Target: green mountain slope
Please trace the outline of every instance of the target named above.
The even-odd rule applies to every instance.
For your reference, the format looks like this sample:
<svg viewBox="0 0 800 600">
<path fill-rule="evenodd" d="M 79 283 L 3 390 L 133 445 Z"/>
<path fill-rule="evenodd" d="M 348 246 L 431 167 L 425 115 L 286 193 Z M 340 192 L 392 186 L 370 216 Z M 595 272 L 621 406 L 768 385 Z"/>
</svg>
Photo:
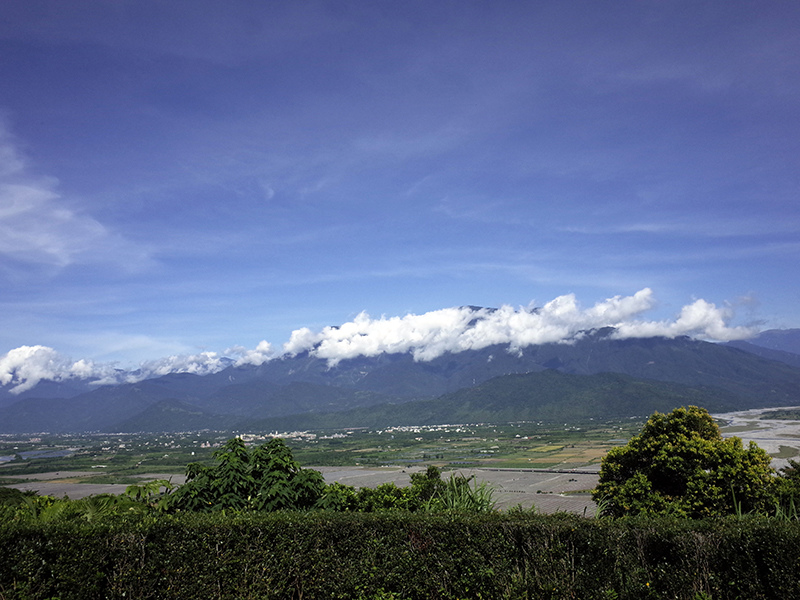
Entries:
<svg viewBox="0 0 800 600">
<path fill-rule="evenodd" d="M 693 388 L 679 384 L 638 379 L 625 375 L 610 373 L 587 375 L 575 375 L 549 370 L 543 372 L 500 376 L 472 388 L 467 388 L 435 399 L 384 405 L 335 413 L 295 415 L 291 417 L 266 419 L 249 423 L 250 427 L 262 430 L 335 427 L 381 427 L 396 425 L 523 421 L 575 422 L 595 418 L 645 416 L 656 410 L 667 411 L 677 406 L 695 404 L 714 410 L 731 410 L 737 405 L 737 397 L 723 390 Z"/>
<path fill-rule="evenodd" d="M 209 413 L 189 403 L 175 399 L 167 399 L 155 403 L 133 417 L 113 425 L 107 431 L 114 432 L 163 432 L 194 431 L 206 429 L 219 430 L 235 427 L 239 422 L 241 418 L 230 415 L 222 415 Z"/>
</svg>

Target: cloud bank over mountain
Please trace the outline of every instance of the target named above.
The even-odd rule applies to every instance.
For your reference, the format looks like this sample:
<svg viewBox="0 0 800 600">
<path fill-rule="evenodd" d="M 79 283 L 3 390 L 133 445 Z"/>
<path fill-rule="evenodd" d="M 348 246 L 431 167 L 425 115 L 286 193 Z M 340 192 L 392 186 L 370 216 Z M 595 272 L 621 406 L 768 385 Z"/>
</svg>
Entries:
<svg viewBox="0 0 800 600">
<path fill-rule="evenodd" d="M 751 328 L 728 325 L 734 314 L 730 306 L 719 307 L 701 298 L 683 307 L 674 320 L 655 321 L 641 320 L 640 316 L 655 306 L 656 300 L 651 289 L 645 288 L 630 296 L 615 296 L 585 309 L 581 307 L 574 294 L 560 296 L 538 308 L 503 306 L 497 309 L 466 307 L 445 308 L 418 315 L 373 318 L 363 312 L 350 322 L 324 328 L 317 333 L 305 327 L 294 331 L 279 353 L 263 340 L 253 350 L 242 347 L 229 348 L 221 355 L 215 352 L 204 352 L 192 355 L 171 356 L 143 363 L 134 371 L 119 370 L 114 364 L 98 363 L 83 359 L 74 362 L 47 346 L 21 346 L 0 357 L 0 385 L 9 386 L 13 394 L 29 390 L 42 380 L 63 381 L 74 379 L 91 379 L 97 384 L 130 383 L 171 373 L 211 374 L 230 366 L 259 365 L 285 355 L 292 356 L 304 352 L 325 360 L 332 367 L 342 360 L 363 356 L 371 357 L 384 353 L 411 353 L 416 361 L 429 361 L 445 353 L 479 349 L 494 345 L 507 345 L 509 352 L 518 352 L 527 346 L 549 343 L 571 343 L 590 330 L 611 327 L 615 338 L 668 337 L 689 336 L 712 341 L 727 341 L 750 338 L 757 333 Z"/>
<path fill-rule="evenodd" d="M 121 370 L 111 363 L 97 363 L 84 359 L 75 362 L 47 346 L 23 346 L 12 350 L 0 357 L 0 386 L 11 385 L 11 393 L 20 393 L 33 388 L 42 380 L 65 381 L 72 379 L 89 379 L 98 385 L 104 385 L 135 382 L 172 373 L 190 373 L 200 375 L 215 373 L 229 366 L 258 365 L 274 357 L 270 344 L 262 340 L 254 350 L 239 347 L 226 350 L 225 354 L 238 357 L 232 360 L 215 352 L 206 352 L 190 355 L 175 355 L 144 362 L 134 371 Z"/>
<path fill-rule="evenodd" d="M 443 309 L 419 315 L 374 319 L 365 313 L 359 314 L 353 321 L 337 327 L 326 327 L 317 334 L 306 328 L 295 331 L 284 348 L 285 353 L 291 355 L 306 351 L 327 360 L 331 366 L 343 359 L 387 353 L 411 352 L 416 360 L 431 360 L 446 352 L 474 350 L 497 344 L 506 344 L 514 353 L 527 346 L 548 343 L 568 343 L 588 330 L 609 327 L 617 328 L 615 337 L 622 338 L 688 335 L 714 341 L 727 341 L 746 338 L 755 334 L 748 328 L 727 326 L 733 314 L 729 307 L 720 308 L 702 299 L 684 307 L 675 321 L 640 321 L 635 318 L 655 306 L 653 290 L 646 288 L 631 296 L 615 296 L 586 309 L 582 309 L 573 293 L 558 297 L 539 308 L 515 308 L 506 306 L 496 309 L 465 307 Z"/>
</svg>

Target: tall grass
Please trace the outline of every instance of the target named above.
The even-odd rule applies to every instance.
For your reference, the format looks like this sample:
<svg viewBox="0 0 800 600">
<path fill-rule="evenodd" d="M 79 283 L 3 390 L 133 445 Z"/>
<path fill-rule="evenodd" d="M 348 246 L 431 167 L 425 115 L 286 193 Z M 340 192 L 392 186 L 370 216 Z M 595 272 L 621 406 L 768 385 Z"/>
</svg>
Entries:
<svg viewBox="0 0 800 600">
<path fill-rule="evenodd" d="M 461 511 L 479 513 L 491 512 L 495 510 L 494 489 L 485 482 L 478 483 L 474 481 L 470 486 L 473 477 L 466 478 L 462 475 L 452 474 L 443 487 L 428 500 L 423 505 L 424 510 L 432 512 L 449 511 Z"/>
</svg>

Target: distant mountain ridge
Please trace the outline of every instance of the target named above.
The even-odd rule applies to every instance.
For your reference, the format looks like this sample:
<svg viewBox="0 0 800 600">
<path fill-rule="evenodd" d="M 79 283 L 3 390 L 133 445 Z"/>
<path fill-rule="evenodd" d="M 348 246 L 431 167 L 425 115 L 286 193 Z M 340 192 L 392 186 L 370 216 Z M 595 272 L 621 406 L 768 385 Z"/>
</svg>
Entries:
<svg viewBox="0 0 800 600">
<path fill-rule="evenodd" d="M 766 359 L 785 363 L 794 367 L 800 368 L 800 354 L 796 354 L 780 350 L 773 349 L 743 341 L 731 341 L 725 345 L 732 347 L 751 353 Z"/>
<path fill-rule="evenodd" d="M 773 329 L 763 331 L 754 337 L 746 340 L 750 344 L 774 350 L 800 355 L 800 329 Z"/>
<path fill-rule="evenodd" d="M 652 406 L 655 398 L 663 409 L 689 402 L 735 409 L 800 404 L 800 368 L 737 347 L 685 338 L 614 338 L 612 328 L 588 332 L 573 342 L 529 346 L 515 353 L 502 346 L 445 354 L 429 361 L 415 361 L 410 353 L 346 359 L 331 367 L 327 361 L 308 353 L 271 360 L 259 366 L 229 367 L 212 375 L 173 374 L 136 383 L 101 387 L 69 397 L 53 398 L 54 385 L 45 386 L 47 397 L 35 397 L 36 388 L 14 403 L 0 409 L 0 432 L 50 432 L 164 430 L 208 428 L 270 429 L 280 423 L 333 423 L 349 417 L 400 418 L 403 410 L 414 411 L 419 418 L 443 418 L 459 415 L 459 421 L 482 420 L 488 415 L 510 419 L 559 414 L 558 399 L 577 416 L 600 417 Z M 475 394 L 488 398 L 501 393 L 506 408 L 488 411 Z M 629 379 L 615 379 L 619 392 L 617 400 L 602 391 L 611 384 L 604 374 L 618 374 Z M 536 391 L 546 383 L 548 401 L 542 404 Z M 586 385 L 597 388 L 593 393 L 574 391 Z M 586 399 L 583 408 L 576 398 Z"/>
</svg>

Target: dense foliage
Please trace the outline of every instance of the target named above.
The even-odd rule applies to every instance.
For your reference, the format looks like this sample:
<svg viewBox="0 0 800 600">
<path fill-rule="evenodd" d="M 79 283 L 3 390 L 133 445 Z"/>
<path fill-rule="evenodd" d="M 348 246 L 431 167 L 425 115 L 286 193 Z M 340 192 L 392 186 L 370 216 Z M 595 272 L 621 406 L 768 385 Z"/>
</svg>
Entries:
<svg viewBox="0 0 800 600">
<path fill-rule="evenodd" d="M 659 518 L 637 519 L 587 519 L 565 515 L 432 513 L 386 512 L 371 513 L 295 512 L 280 511 L 272 513 L 184 513 L 177 515 L 119 515 L 91 522 L 27 523 L 0 523 L 0 596 L 3 600 L 148 598 L 153 599 L 390 599 L 616 599 L 669 598 L 683 600 L 744 598 L 751 600 L 800 597 L 800 523 L 786 520 L 754 518 L 695 521 Z"/>
<path fill-rule="evenodd" d="M 158 481 L 145 485 L 129 487 L 126 496 L 162 511 L 212 512 L 217 511 L 260 511 L 322 509 L 327 510 L 372 512 L 380 510 L 434 511 L 447 510 L 465 510 L 473 512 L 486 512 L 493 509 L 492 490 L 485 484 L 470 485 L 471 478 L 453 474 L 446 482 L 437 467 L 431 466 L 423 473 L 411 474 L 411 486 L 399 487 L 392 483 L 383 484 L 375 488 L 356 488 L 338 483 L 326 485 L 320 472 L 300 466 L 294 459 L 291 450 L 278 438 L 251 449 L 239 438 L 232 438 L 213 454 L 218 463 L 210 467 L 195 463 L 187 465 L 187 482 L 172 493 L 167 481 Z"/>
<path fill-rule="evenodd" d="M 176 489 L 165 479 L 129 486 L 122 496 L 101 495 L 74 501 L 43 496 L 0 487 L 0 518 L 16 522 L 44 522 L 91 521 L 98 515 L 128 515 L 132 513 L 170 514 L 180 512 L 271 512 L 281 510 L 321 510 L 346 512 L 413 511 L 439 512 L 444 511 L 490 512 L 494 510 L 493 489 L 485 483 L 474 482 L 473 478 L 453 473 L 444 481 L 437 466 L 429 466 L 425 472 L 411 474 L 411 486 L 399 487 L 392 483 L 385 483 L 374 488 L 364 487 L 359 489 L 339 483 L 326 485 L 320 471 L 300 467 L 283 441 L 277 438 L 250 450 L 240 438 L 231 438 L 214 455 L 218 463 L 212 466 L 195 463 L 187 465 L 187 482 Z"/>
<path fill-rule="evenodd" d="M 788 466 L 781 469 L 780 476 L 775 483 L 775 491 L 777 510 L 778 514 L 789 516 L 796 518 L 800 515 L 800 462 L 789 459 Z"/>
<path fill-rule="evenodd" d="M 755 511 L 765 513 L 773 509 L 776 499 L 776 480 L 774 471 L 770 466 L 771 457 L 752 441 L 746 448 L 738 437 L 723 438 L 717 425 L 705 409 L 692 406 L 673 410 L 669 415 L 655 413 L 648 420 L 639 435 L 632 438 L 626 446 L 613 449 L 603 458 L 599 483 L 593 495 L 605 514 L 616 516 L 641 514 L 671 514 L 696 518 Z"/>
<path fill-rule="evenodd" d="M 244 509 L 262 510 L 301 509 L 313 507 L 322 494 L 325 486 L 323 477 L 318 471 L 302 468 L 293 458 L 291 451 L 282 440 L 277 438 L 250 450 L 240 438 L 232 438 L 213 455 L 220 463 L 210 467 L 195 463 L 187 466 L 187 483 L 177 489 L 170 497 L 169 506 L 174 509 L 194 511 L 213 511 L 227 509 L 239 510 Z"/>
</svg>

